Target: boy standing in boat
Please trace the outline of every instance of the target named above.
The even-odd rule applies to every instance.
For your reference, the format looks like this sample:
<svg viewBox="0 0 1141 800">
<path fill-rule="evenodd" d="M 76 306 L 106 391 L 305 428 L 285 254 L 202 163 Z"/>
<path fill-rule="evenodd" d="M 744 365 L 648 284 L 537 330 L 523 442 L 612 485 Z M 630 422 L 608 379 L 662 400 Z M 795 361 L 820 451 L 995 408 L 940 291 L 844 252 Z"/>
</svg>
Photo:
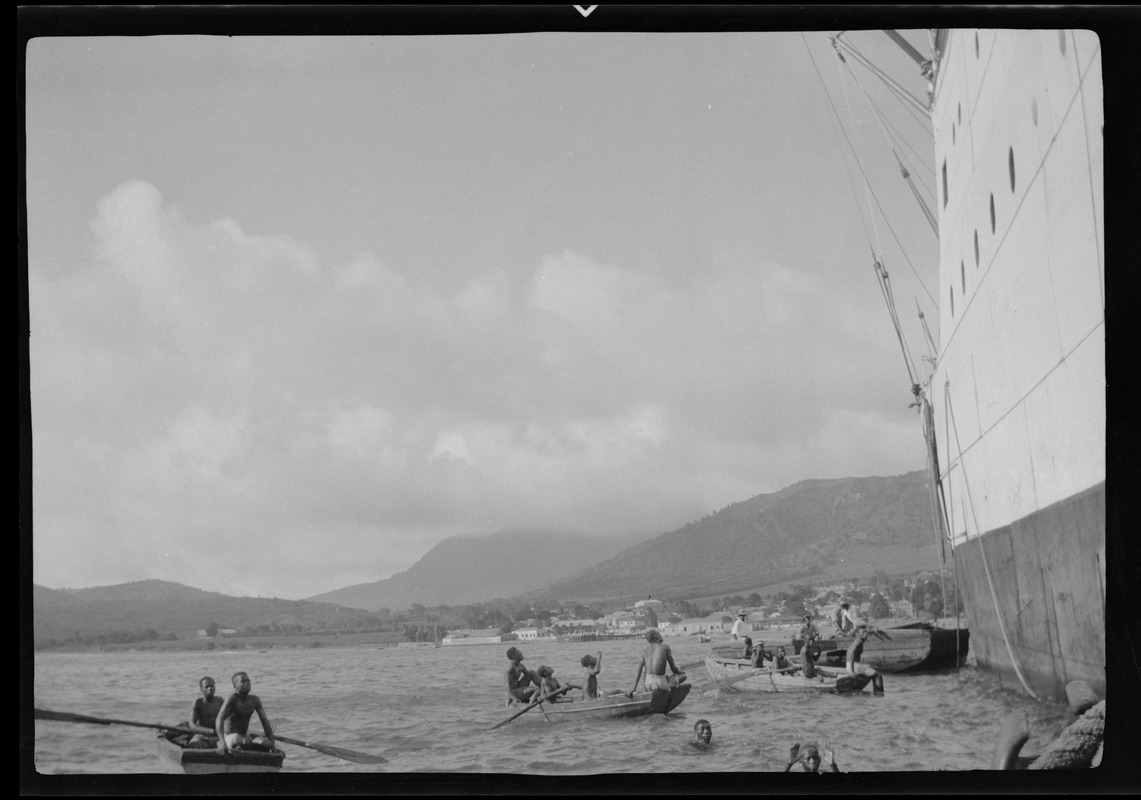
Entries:
<svg viewBox="0 0 1141 800">
<path fill-rule="evenodd" d="M 505 674 L 508 704 L 515 702 L 528 703 L 537 698 L 541 685 L 541 681 L 538 675 L 522 666 L 523 654 L 516 647 L 508 648 L 507 654 L 510 664 Z"/>
<path fill-rule="evenodd" d="M 259 697 L 250 693 L 251 683 L 247 673 L 238 671 L 232 678 L 232 683 L 236 691 L 226 700 L 218 714 L 215 729 L 218 740 L 218 751 L 223 754 L 237 747 L 246 747 L 252 745 L 259 747 L 267 746 L 271 750 L 275 749 L 272 726 L 266 715 L 263 705 Z M 265 735 L 256 739 L 248 733 L 249 721 L 256 711 Z"/>
<path fill-rule="evenodd" d="M 215 695 L 216 687 L 215 680 L 208 675 L 199 680 L 199 685 L 202 696 L 196 699 L 193 706 L 188 728 L 196 733 L 190 740 L 187 746 L 197 748 L 212 748 L 216 746 L 215 731 L 217 717 L 223 705 L 223 701 Z"/>
<path fill-rule="evenodd" d="M 734 641 L 740 640 L 743 636 L 746 617 L 746 612 L 740 611 L 738 614 L 738 618 L 733 624 L 731 630 L 731 634 Z"/>
<path fill-rule="evenodd" d="M 867 624 L 862 622 L 857 625 L 855 638 L 847 650 L 846 659 L 847 672 L 851 675 L 869 675 L 872 679 L 874 694 L 883 694 L 884 690 L 882 676 L 871 666 L 859 663 L 869 631 Z"/>
<path fill-rule="evenodd" d="M 632 698 L 644 673 L 647 691 L 663 690 L 668 691 L 686 681 L 685 673 L 680 671 L 675 664 L 671 650 L 663 641 L 661 634 L 657 629 L 651 629 L 644 635 L 650 645 L 643 652 L 632 691 L 626 693 L 627 698 Z M 667 675 L 664 670 L 668 664 L 673 674 Z"/>
</svg>

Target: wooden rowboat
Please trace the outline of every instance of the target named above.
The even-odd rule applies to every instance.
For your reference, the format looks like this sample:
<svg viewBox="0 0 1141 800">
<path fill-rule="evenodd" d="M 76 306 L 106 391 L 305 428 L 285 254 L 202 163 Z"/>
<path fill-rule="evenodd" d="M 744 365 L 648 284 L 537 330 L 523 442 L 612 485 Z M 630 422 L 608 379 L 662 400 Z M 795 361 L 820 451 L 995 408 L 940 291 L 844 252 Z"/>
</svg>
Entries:
<svg viewBox="0 0 1141 800">
<path fill-rule="evenodd" d="M 656 713 L 668 714 L 682 703 L 692 688 L 690 684 L 685 683 L 666 692 L 662 690 L 639 692 L 629 698 L 624 694 L 605 695 L 595 699 L 543 703 L 539 708 L 519 717 L 519 721 L 564 721 L 578 719 L 630 718 Z"/>
<path fill-rule="evenodd" d="M 238 749 L 221 755 L 215 748 L 192 748 L 183 746 L 189 737 L 172 731 L 164 731 L 156 737 L 158 753 L 162 759 L 189 774 L 237 773 L 246 772 L 278 772 L 281 768 L 286 754 L 279 750 L 268 751 Z"/>
<path fill-rule="evenodd" d="M 775 693 L 809 693 L 844 694 L 862 691 L 872 679 L 866 675 L 853 676 L 840 671 L 826 668 L 818 668 L 819 678 L 808 679 L 800 672 L 793 673 L 770 670 L 757 671 L 749 661 L 742 659 L 721 659 L 705 658 L 705 664 L 711 678 L 717 684 L 732 682 L 733 687 L 741 690 Z M 747 678 L 740 677 L 754 672 L 758 673 Z"/>
</svg>

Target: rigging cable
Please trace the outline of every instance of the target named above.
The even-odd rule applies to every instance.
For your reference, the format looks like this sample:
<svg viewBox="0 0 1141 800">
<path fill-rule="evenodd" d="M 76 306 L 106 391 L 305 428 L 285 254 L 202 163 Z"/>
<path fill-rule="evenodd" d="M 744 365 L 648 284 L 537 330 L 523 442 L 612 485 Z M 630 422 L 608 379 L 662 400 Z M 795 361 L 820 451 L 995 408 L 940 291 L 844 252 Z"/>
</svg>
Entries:
<svg viewBox="0 0 1141 800">
<path fill-rule="evenodd" d="M 870 97 L 858 79 L 847 60 L 837 51 L 837 53 L 852 79 L 863 95 L 876 120 L 902 175 L 920 208 L 936 236 L 938 238 L 938 224 L 924 199 L 920 195 L 911 178 L 910 172 L 905 166 L 898 153 L 896 140 L 888 132 L 886 123 L 880 110 Z"/>
<path fill-rule="evenodd" d="M 898 340 L 901 348 L 913 394 L 918 396 L 919 386 L 916 376 L 917 372 L 913 366 L 912 359 L 898 315 L 888 273 L 884 267 L 880 258 L 873 249 L 873 263 L 879 285 L 887 307 Z M 857 147 L 853 147 L 853 155 L 863 178 L 876 244 L 879 244 L 878 230 L 875 225 L 875 215 L 871 208 L 873 198 L 892 234 L 909 264 L 905 251 L 895 234 L 871 186 Z M 846 105 L 853 132 L 857 129 L 847 93 L 846 84 L 841 73 L 841 84 L 843 88 Z M 841 62 L 845 62 L 843 56 L 833 42 L 834 48 Z M 869 246 L 873 244 L 869 238 Z"/>
<path fill-rule="evenodd" d="M 944 401 L 947 412 L 946 416 L 952 427 L 956 446 L 959 455 L 958 462 L 963 472 L 963 485 L 967 496 L 966 499 L 970 509 L 970 517 L 973 522 L 987 580 L 997 621 L 1013 668 L 1020 682 L 1029 695 L 1036 700 L 1040 699 L 1028 684 L 1013 650 L 999 606 L 996 591 L 986 555 L 986 550 L 982 540 L 983 536 L 979 526 L 971 492 L 961 445 L 959 438 L 949 390 L 949 380 L 944 384 Z M 966 517 L 966 507 L 964 507 L 964 536 Z"/>
<path fill-rule="evenodd" d="M 870 194 L 880 212 L 884 219 L 886 226 L 891 233 L 905 261 L 927 296 L 934 306 L 935 301 L 925 283 L 919 275 L 907 252 L 891 224 L 888 216 L 874 191 L 871 188 L 865 172 L 863 169 L 861 160 L 857 150 L 852 144 L 847 134 L 839 120 L 839 116 L 834 107 L 832 107 L 833 113 L 836 117 L 837 121 L 844 133 L 845 141 L 852 152 L 857 164 L 864 178 L 865 188 Z M 834 47 L 841 62 L 844 62 L 844 56 Z M 841 84 L 846 90 L 846 86 L 841 75 Z M 828 100 L 830 105 L 833 105 L 829 95 Z M 853 122 L 853 130 L 856 129 Z"/>
</svg>

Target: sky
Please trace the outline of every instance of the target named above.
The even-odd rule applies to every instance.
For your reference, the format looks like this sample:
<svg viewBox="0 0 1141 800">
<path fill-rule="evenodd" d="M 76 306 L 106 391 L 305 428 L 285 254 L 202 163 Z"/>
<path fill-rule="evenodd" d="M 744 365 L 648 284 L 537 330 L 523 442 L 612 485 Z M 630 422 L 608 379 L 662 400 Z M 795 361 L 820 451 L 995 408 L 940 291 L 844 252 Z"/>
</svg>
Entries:
<svg viewBox="0 0 1141 800">
<path fill-rule="evenodd" d="M 826 30 L 768 33 L 535 33 L 401 36 L 80 36 L 32 38 L 25 54 L 26 175 L 33 581 L 52 588 L 79 588 L 155 578 L 234 595 L 298 599 L 403 572 L 443 538 L 521 528 L 554 528 L 598 535 L 668 532 L 725 506 L 811 478 L 902 474 L 926 466 L 906 365 L 872 266 L 875 252 L 888 269 L 910 349 L 925 353 L 916 308 L 935 326 L 936 239 L 901 177 L 886 130 L 927 195 L 934 183 L 929 129 L 864 68 L 839 63 Z M 879 30 L 857 30 L 844 37 L 916 95 L 926 97 L 918 66 Z M 926 52 L 926 31 L 908 31 L 907 39 Z"/>
</svg>

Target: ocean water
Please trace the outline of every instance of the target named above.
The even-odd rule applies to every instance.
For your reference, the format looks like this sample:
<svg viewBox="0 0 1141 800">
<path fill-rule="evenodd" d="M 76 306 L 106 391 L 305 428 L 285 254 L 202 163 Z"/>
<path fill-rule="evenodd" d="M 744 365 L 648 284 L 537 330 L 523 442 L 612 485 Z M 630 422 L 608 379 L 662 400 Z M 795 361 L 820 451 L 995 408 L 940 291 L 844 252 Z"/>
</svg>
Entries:
<svg viewBox="0 0 1141 800">
<path fill-rule="evenodd" d="M 37 708 L 148 723 L 175 724 L 188 718 L 201 675 L 214 676 L 224 697 L 234 671 L 246 671 L 280 735 L 382 755 L 389 764 L 365 767 L 293 745 L 281 745 L 288 754 L 282 773 L 439 773 L 568 776 L 667 773 L 749 773 L 783 771 L 792 742 L 829 742 L 839 768 L 846 772 L 987 771 L 1003 719 L 1012 710 L 1026 710 L 1033 734 L 1023 752 L 1039 752 L 1072 719 L 1063 706 L 1037 703 L 1000 688 L 992 678 L 971 666 L 938 674 L 885 676 L 885 695 L 798 695 L 702 691 L 709 683 L 703 667 L 688 670 L 695 689 L 674 713 L 626 720 L 582 720 L 548 723 L 538 709 L 493 732 L 490 728 L 514 712 L 503 704 L 506 645 L 435 647 L 272 648 L 264 651 L 36 653 L 33 702 Z M 154 732 L 136 726 L 35 722 L 34 767 L 39 775 L 122 775 L 171 771 L 154 751 Z M 521 644 L 527 666 L 551 665 L 560 681 L 580 681 L 580 658 L 598 644 L 550 643 Z M 605 644 L 600 689 L 629 689 L 643 642 L 634 639 Z M 670 640 L 678 665 L 699 662 L 712 646 L 689 639 Z M 702 751 L 690 745 L 694 721 L 707 718 L 713 726 L 713 747 Z"/>
</svg>

